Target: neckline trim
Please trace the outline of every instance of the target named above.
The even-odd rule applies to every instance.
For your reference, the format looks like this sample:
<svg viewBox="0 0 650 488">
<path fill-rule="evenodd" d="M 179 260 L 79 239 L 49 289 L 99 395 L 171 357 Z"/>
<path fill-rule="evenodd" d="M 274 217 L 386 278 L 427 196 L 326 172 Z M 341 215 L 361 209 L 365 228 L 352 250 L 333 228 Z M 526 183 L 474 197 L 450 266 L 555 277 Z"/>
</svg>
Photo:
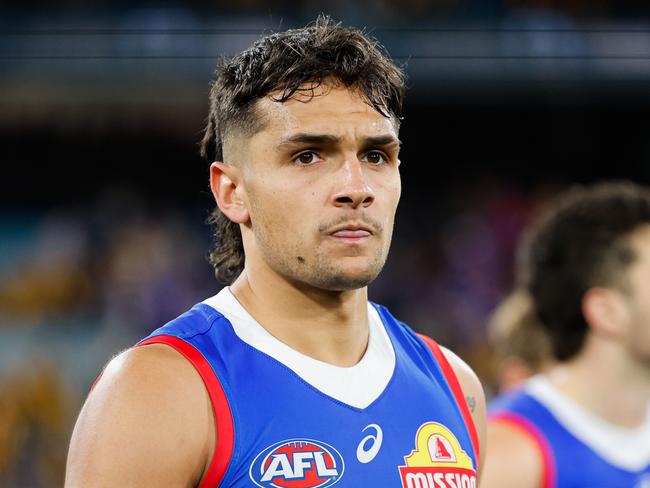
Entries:
<svg viewBox="0 0 650 488">
<path fill-rule="evenodd" d="M 235 333 L 240 339 L 256 349 L 270 356 L 290 369 L 306 382 L 324 394 L 350 406 L 360 409 L 366 408 L 381 396 L 392 378 L 396 362 L 396 358 L 394 348 L 378 312 L 372 304 L 368 303 L 369 340 L 367 349 L 364 355 L 356 365 L 349 367 L 341 367 L 321 361 L 301 353 L 282 342 L 272 335 L 258 322 L 250 314 L 236 298 L 228 287 L 224 287 L 218 294 L 202 302 L 223 315 L 231 324 Z"/>
<path fill-rule="evenodd" d="M 527 382 L 525 389 L 531 396 L 545 406 L 556 419 L 574 436 L 611 464 L 625 470 L 635 472 L 643 470 L 650 465 L 650 404 L 649 402 L 645 422 L 639 427 L 631 429 L 615 425 L 595 415 L 565 395 L 551 383 L 549 379 L 542 375 L 536 375 Z"/>
</svg>

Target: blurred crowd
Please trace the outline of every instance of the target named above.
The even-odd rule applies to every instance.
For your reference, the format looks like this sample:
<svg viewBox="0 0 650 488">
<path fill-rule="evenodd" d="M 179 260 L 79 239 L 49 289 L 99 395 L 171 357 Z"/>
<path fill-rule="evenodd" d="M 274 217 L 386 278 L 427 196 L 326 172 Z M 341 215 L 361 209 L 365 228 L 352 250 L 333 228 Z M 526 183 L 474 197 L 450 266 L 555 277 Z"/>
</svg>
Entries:
<svg viewBox="0 0 650 488">
<path fill-rule="evenodd" d="M 91 383 L 109 358 L 151 330 L 188 308 L 202 296 L 214 293 L 218 287 L 204 258 L 208 250 L 209 230 L 203 227 L 200 213 L 195 222 L 179 210 L 152 208 L 136 192 L 121 189 L 108 191 L 89 206 L 57 209 L 33 215 L 11 214 L 2 216 L 0 230 L 0 380 L 0 486 L 61 486 L 67 445 L 72 423 Z"/>
</svg>

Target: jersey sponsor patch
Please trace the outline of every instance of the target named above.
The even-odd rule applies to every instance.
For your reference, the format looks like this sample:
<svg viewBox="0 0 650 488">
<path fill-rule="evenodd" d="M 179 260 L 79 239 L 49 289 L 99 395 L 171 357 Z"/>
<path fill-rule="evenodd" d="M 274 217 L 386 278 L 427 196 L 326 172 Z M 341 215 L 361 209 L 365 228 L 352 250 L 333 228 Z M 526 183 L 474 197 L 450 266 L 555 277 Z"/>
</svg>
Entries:
<svg viewBox="0 0 650 488">
<path fill-rule="evenodd" d="M 471 457 L 463 450 L 454 434 L 443 425 L 435 422 L 429 422 L 421 425 L 415 437 L 415 448 L 410 455 L 404 457 L 406 466 L 399 466 L 402 484 L 402 488 L 477 488 L 476 473 Z"/>
<path fill-rule="evenodd" d="M 274 444 L 268 447 L 256 456 L 249 470 L 249 475 L 252 481 L 258 486 L 264 488 L 323 488 L 331 486 L 338 482 L 344 474 L 344 461 L 339 452 L 333 447 L 321 441 L 309 439 L 289 439 Z"/>
</svg>

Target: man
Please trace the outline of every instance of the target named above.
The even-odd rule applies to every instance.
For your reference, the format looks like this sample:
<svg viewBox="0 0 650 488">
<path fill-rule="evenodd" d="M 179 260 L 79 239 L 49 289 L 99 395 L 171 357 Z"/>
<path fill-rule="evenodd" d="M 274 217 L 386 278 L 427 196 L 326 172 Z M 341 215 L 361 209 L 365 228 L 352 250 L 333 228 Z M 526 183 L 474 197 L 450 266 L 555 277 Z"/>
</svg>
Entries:
<svg viewBox="0 0 650 488">
<path fill-rule="evenodd" d="M 231 285 L 158 330 L 110 363 L 85 404 L 72 437 L 65 486 L 327 487 L 476 487 L 480 438 L 484 431 L 484 401 L 480 384 L 469 368 L 450 352 L 443 353 L 431 339 L 421 339 L 381 307 L 367 301 L 367 285 L 378 275 L 387 257 L 400 190 L 398 131 L 404 84 L 403 75 L 364 34 L 320 18 L 314 26 L 267 36 L 219 68 L 211 94 L 210 115 L 202 150 L 210 162 L 210 185 L 218 207 L 214 219 L 218 246 L 211 256 L 218 278 Z M 477 406 L 470 415 L 468 403 Z"/>
<path fill-rule="evenodd" d="M 488 341 L 493 351 L 495 364 L 494 381 L 497 391 L 502 392 L 516 387 L 535 374 L 549 368 L 551 361 L 550 347 L 548 343 L 548 339 L 535 314 L 529 294 L 525 290 L 515 289 L 496 307 L 488 322 Z"/>
<path fill-rule="evenodd" d="M 488 440 L 490 447 L 482 488 L 573 487 L 615 487 L 648 488 L 650 481 L 650 189 L 630 183 L 603 183 L 588 187 L 577 187 L 560 196 L 531 231 L 524 245 L 521 263 L 523 284 L 530 292 L 536 312 L 548 335 L 556 363 L 545 373 L 529 380 L 522 389 L 499 398 L 491 406 Z"/>
</svg>

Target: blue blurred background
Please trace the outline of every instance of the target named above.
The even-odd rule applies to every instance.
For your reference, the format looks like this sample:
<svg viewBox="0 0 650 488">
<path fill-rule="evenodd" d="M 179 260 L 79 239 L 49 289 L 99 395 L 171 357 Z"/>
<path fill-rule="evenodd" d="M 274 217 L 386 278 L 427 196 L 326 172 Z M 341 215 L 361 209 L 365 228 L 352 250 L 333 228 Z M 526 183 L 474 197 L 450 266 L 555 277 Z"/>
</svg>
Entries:
<svg viewBox="0 0 650 488">
<path fill-rule="evenodd" d="M 365 28 L 382 42 L 397 61 L 404 64 L 410 81 L 402 133 L 403 193 L 392 251 L 385 272 L 371 288 L 371 298 L 389 306 L 402 319 L 463 355 L 480 374 L 489 390 L 494 387 L 493 364 L 485 333 L 486 318 L 512 285 L 512 256 L 522 229 L 548 198 L 571 183 L 613 178 L 650 182 L 650 4 L 640 1 L 587 0 L 490 0 L 240 1 L 126 2 L 37 1 L 5 0 L 0 8 L 0 143 L 3 164 L 0 180 L 0 486 L 45 487 L 61 486 L 71 427 L 91 383 L 108 359 L 153 329 L 220 289 L 205 258 L 212 238 L 204 221 L 213 205 L 208 188 L 208 165 L 198 157 L 198 145 L 207 112 L 207 94 L 216 59 L 242 50 L 262 34 L 307 23 L 323 11 L 348 24 Z"/>
</svg>

